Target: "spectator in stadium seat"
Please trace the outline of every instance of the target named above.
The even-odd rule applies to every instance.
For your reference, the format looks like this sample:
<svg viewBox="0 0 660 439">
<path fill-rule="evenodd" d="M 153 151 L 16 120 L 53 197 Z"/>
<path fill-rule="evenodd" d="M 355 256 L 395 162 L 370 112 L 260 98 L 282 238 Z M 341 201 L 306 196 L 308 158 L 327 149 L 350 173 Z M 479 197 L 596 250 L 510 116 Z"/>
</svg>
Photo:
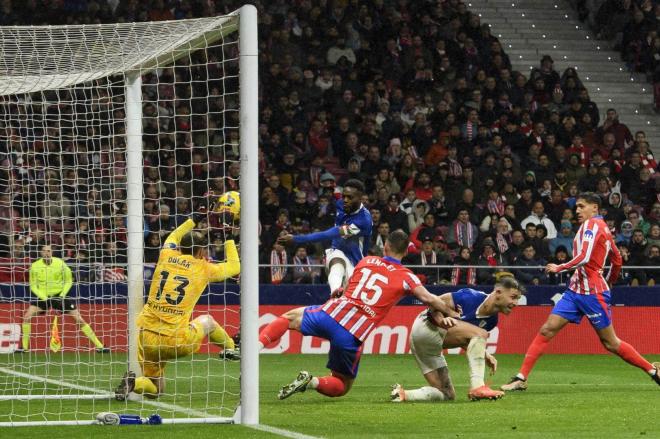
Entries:
<svg viewBox="0 0 660 439">
<path fill-rule="evenodd" d="M 400 229 L 408 233 L 408 215 L 402 211 L 399 206 L 400 204 L 398 195 L 394 193 L 389 196 L 387 205 L 386 206 L 381 213 L 383 221 L 387 221 L 389 223 L 392 230 Z"/>
<path fill-rule="evenodd" d="M 312 267 L 316 262 L 308 255 L 306 246 L 301 245 L 296 247 L 292 262 L 294 265 L 292 271 L 292 282 L 300 284 L 314 284 L 320 282 L 320 274 L 318 268 Z"/>
<path fill-rule="evenodd" d="M 562 245 L 556 247 L 553 253 L 554 257 L 548 261 L 551 263 L 562 264 L 567 262 L 570 260 L 569 255 L 570 251 Z M 562 272 L 560 273 L 550 273 L 548 278 L 548 282 L 553 285 L 566 285 L 570 279 L 571 273 L 569 272 Z"/>
<path fill-rule="evenodd" d="M 554 255 L 558 247 L 564 247 L 567 252 L 572 255 L 573 244 L 573 240 L 575 235 L 573 231 L 573 227 L 571 222 L 567 220 L 562 220 L 559 234 L 553 239 L 549 241 L 549 251 Z"/>
<path fill-rule="evenodd" d="M 157 263 L 161 245 L 161 240 L 159 234 L 151 232 L 153 233 L 149 233 L 145 242 L 144 257 L 145 263 Z"/>
<path fill-rule="evenodd" d="M 596 134 L 599 140 L 602 141 L 603 137 L 606 133 L 612 133 L 615 137 L 615 144 L 618 149 L 627 149 L 632 142 L 633 138 L 631 133 L 627 126 L 619 121 L 617 112 L 613 107 L 606 110 L 606 117 L 602 125 L 597 130 Z"/>
<path fill-rule="evenodd" d="M 452 285 L 476 285 L 476 268 L 475 268 L 471 250 L 467 247 L 460 247 L 458 251 L 458 255 L 455 257 L 453 262 L 456 267 L 452 268 L 451 281 Z"/>
<path fill-rule="evenodd" d="M 404 187 L 404 191 L 407 191 L 409 189 L 414 189 L 416 198 L 421 200 L 426 201 L 431 198 L 432 194 L 431 180 L 430 176 L 427 171 L 422 171 L 417 174 L 415 171 Z"/>
<path fill-rule="evenodd" d="M 540 66 L 532 70 L 530 74 L 530 78 L 542 78 L 545 85 L 545 89 L 548 93 L 551 92 L 560 81 L 560 77 L 558 72 L 554 68 L 554 61 L 550 55 L 544 55 L 540 61 Z"/>
<path fill-rule="evenodd" d="M 639 170 L 639 176 L 637 180 L 632 182 L 627 188 L 629 199 L 633 201 L 636 204 L 643 206 L 647 208 L 651 206 L 653 202 L 657 200 L 656 180 L 651 178 L 651 173 L 650 169 L 644 167 Z"/>
<path fill-rule="evenodd" d="M 547 239 L 554 239 L 557 235 L 557 231 L 553 222 L 545 213 L 544 205 L 541 201 L 537 201 L 533 204 L 532 212 L 528 217 L 521 221 L 521 227 L 526 227 L 529 223 L 537 225 L 541 224 L 546 227 L 547 233 Z"/>
<path fill-rule="evenodd" d="M 650 227 L 649 223 L 645 221 L 638 210 L 634 208 L 631 208 L 627 215 L 627 219 L 632 223 L 634 230 L 641 230 L 645 237 L 646 236 Z"/>
<path fill-rule="evenodd" d="M 653 286 L 657 285 L 660 281 L 660 245 L 654 244 L 649 245 L 648 256 L 646 259 L 646 265 L 653 268 L 646 269 L 646 281 L 648 286 Z"/>
<path fill-rule="evenodd" d="M 497 273 L 502 270 L 496 268 L 501 265 L 506 265 L 506 258 L 497 252 L 497 248 L 494 241 L 489 237 L 483 240 L 481 247 L 481 252 L 477 259 L 476 264 L 479 267 L 476 274 L 477 280 L 477 284 L 482 285 L 491 285 L 495 283 Z"/>
<path fill-rule="evenodd" d="M 447 237 L 447 243 L 454 248 L 460 248 L 465 247 L 472 249 L 476 243 L 479 233 L 477 226 L 470 222 L 469 211 L 465 208 L 459 208 L 457 214 L 456 218 L 449 227 Z"/>
<path fill-rule="evenodd" d="M 381 221 L 377 228 L 377 233 L 372 235 L 371 241 L 369 244 L 369 254 L 373 255 L 382 256 L 385 242 L 386 241 L 391 229 L 390 225 L 387 221 L 381 220 Z"/>
<path fill-rule="evenodd" d="M 545 284 L 547 281 L 547 276 L 543 268 L 547 262 L 536 255 L 533 243 L 528 242 L 523 245 L 522 254 L 516 260 L 514 264 L 519 267 L 526 267 L 514 270 L 515 277 L 525 283 L 537 285 Z"/>
<path fill-rule="evenodd" d="M 554 224 L 558 224 L 561 220 L 564 211 L 570 207 L 568 205 L 565 200 L 564 202 L 562 189 L 557 188 L 552 189 L 550 198 L 545 203 L 544 209 L 547 213 L 549 218 L 553 221 Z"/>
<path fill-rule="evenodd" d="M 652 223 L 650 226 L 649 231 L 647 235 L 647 240 L 648 246 L 655 245 L 660 245 L 660 224 L 658 223 Z"/>
<path fill-rule="evenodd" d="M 632 237 L 633 232 L 634 228 L 632 222 L 626 220 L 621 223 L 620 232 L 616 236 L 614 241 L 618 244 L 624 244 L 628 246 Z"/>
</svg>

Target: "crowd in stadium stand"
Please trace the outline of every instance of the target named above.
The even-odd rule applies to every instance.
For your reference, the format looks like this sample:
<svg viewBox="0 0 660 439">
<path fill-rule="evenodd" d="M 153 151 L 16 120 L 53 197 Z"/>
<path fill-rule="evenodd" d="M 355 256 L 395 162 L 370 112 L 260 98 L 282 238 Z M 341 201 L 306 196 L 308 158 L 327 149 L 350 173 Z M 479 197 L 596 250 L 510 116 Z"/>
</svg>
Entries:
<svg viewBox="0 0 660 439">
<path fill-rule="evenodd" d="M 626 266 L 660 266 L 660 207 L 658 167 L 643 132 L 631 133 L 614 109 L 598 109 L 573 68 L 558 72 L 547 54 L 531 72 L 515 72 L 497 37 L 460 1 L 275 0 L 254 2 L 259 7 L 260 84 L 259 145 L 261 262 L 274 266 L 263 271 L 263 282 L 318 283 L 323 275 L 319 268 L 322 244 L 287 248 L 275 242 L 282 231 L 305 233 L 333 226 L 334 194 L 349 177 L 362 180 L 368 189 L 363 201 L 371 210 L 375 228 L 368 252 L 380 255 L 387 232 L 400 228 L 410 233 L 412 244 L 406 262 L 424 267 L 416 270 L 430 284 L 491 284 L 503 272 L 512 272 L 527 284 L 556 284 L 567 281 L 565 274 L 547 276 L 538 266 L 572 258 L 572 240 L 578 227 L 573 209 L 578 192 L 594 191 L 602 197 L 601 213 L 614 233 Z M 195 105 L 195 89 L 178 89 L 204 73 L 187 66 L 182 77 L 177 69 L 163 69 L 157 81 L 179 84 L 158 88 L 158 98 L 168 91 L 183 100 L 148 100 L 145 104 L 145 261 L 154 263 L 162 238 L 199 204 L 191 195 L 238 188 L 239 168 L 237 161 L 238 128 L 236 96 Z M 62 234 L 63 255 L 80 258 L 80 239 L 89 242 L 88 259 L 125 260 L 125 190 L 120 180 L 97 191 L 94 175 L 62 175 L 62 192 L 52 187 L 29 215 L 21 212 L 16 192 L 0 194 L 1 230 L 15 230 L 0 243 L 6 257 L 20 257 L 21 236 L 30 233 L 32 257 L 35 243 L 51 239 L 53 228 L 37 226 L 35 218 L 74 214 L 46 210 L 66 205 L 83 206 L 97 221 L 76 221 Z M 2 24 L 40 24 L 60 17 L 62 24 L 178 19 L 231 12 L 242 3 L 197 1 L 3 1 Z M 99 145 L 90 158 L 123 170 L 123 140 Z M 7 180 L 19 185 L 21 169 L 7 135 L 2 138 L 0 153 Z M 660 274 L 659 269 L 624 269 L 621 284 L 654 285 Z M 83 177 L 90 178 L 83 200 L 67 200 L 66 179 L 80 186 Z M 207 140 L 193 138 L 193 126 L 203 127 Z M 222 94 L 227 85 L 220 81 L 212 95 Z M 219 248 L 224 231 L 212 236 Z M 154 74 L 142 78 L 146 84 L 155 83 Z M 175 183 L 192 180 L 188 188 Z M 225 65 L 225 75 L 237 65 Z M 238 48 L 228 45 L 224 53 Z"/>
<path fill-rule="evenodd" d="M 644 73 L 649 81 L 654 84 L 654 106 L 656 111 L 660 111 L 660 37 L 658 33 L 660 20 L 660 3 L 655 0 L 577 0 L 575 3 L 581 20 L 586 21 L 600 39 L 611 41 L 614 47 L 621 52 L 621 57 L 631 72 Z"/>
</svg>

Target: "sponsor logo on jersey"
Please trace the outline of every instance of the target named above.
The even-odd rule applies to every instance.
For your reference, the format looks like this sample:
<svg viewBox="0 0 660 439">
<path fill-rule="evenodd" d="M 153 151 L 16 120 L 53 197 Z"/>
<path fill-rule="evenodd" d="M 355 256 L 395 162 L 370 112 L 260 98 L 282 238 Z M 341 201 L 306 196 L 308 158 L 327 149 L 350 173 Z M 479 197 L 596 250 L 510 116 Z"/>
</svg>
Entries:
<svg viewBox="0 0 660 439">
<path fill-rule="evenodd" d="M 594 234 L 592 230 L 586 230 L 583 235 L 585 240 L 590 240 L 594 238 Z"/>
</svg>

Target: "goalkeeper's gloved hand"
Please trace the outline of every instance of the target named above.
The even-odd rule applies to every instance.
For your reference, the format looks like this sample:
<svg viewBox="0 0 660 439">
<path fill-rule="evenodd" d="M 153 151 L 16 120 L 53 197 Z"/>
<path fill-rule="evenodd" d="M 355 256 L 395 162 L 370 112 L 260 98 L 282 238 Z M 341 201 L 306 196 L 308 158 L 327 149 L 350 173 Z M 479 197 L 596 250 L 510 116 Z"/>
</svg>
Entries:
<svg viewBox="0 0 660 439">
<path fill-rule="evenodd" d="M 210 212 L 213 212 L 217 206 L 218 202 L 218 198 L 213 192 L 205 193 L 205 200 L 197 207 L 197 212 L 193 213 L 192 218 L 196 225 Z"/>
</svg>

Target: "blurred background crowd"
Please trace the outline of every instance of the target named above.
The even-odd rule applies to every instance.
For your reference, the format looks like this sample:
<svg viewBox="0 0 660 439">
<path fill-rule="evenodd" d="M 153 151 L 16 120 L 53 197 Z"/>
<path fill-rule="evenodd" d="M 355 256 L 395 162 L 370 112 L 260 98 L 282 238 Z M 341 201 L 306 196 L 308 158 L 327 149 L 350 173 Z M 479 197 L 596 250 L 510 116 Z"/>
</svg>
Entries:
<svg viewBox="0 0 660 439">
<path fill-rule="evenodd" d="M 253 2 L 259 8 L 259 146 L 261 263 L 272 265 L 262 271 L 262 282 L 303 283 L 323 281 L 319 265 L 323 244 L 285 248 L 275 241 L 283 231 L 300 234 L 333 226 L 334 194 L 349 177 L 363 181 L 367 187 L 363 202 L 371 211 L 375 227 L 368 252 L 380 255 L 388 231 L 400 228 L 411 234 L 412 245 L 406 261 L 430 284 L 491 284 L 501 272 L 512 272 L 527 284 L 555 284 L 566 281 L 565 273 L 548 277 L 538 266 L 572 259 L 572 240 L 578 225 L 573 211 L 578 192 L 595 191 L 602 199 L 601 213 L 615 235 L 626 265 L 643 267 L 624 270 L 621 284 L 654 285 L 660 274 L 660 207 L 658 165 L 643 132 L 631 133 L 614 108 L 597 108 L 574 68 L 556 72 L 551 56 L 543 56 L 536 68 L 528 72 L 513 71 L 505 50 L 486 24 L 460 0 L 275 0 Z M 120 266 L 125 260 L 125 151 L 121 81 L 108 80 L 93 89 L 82 88 L 70 93 L 95 93 L 84 119 L 88 137 L 98 141 L 81 142 L 61 134 L 82 132 L 80 112 L 65 104 L 67 96 L 58 95 L 59 106 L 43 108 L 24 101 L 4 103 L 5 119 L 0 144 L 0 176 L 6 189 L 0 197 L 0 256 L 10 261 L 36 257 L 36 243 L 53 242 L 64 258 Z M 144 168 L 145 262 L 155 262 L 163 238 L 201 202 L 193 197 L 212 191 L 239 190 L 238 138 L 237 43 L 229 39 L 221 46 L 144 76 Z M 241 5 L 241 1 L 164 1 L 1 0 L 0 24 L 101 23 L 180 19 L 229 13 Z M 208 226 L 217 258 L 225 235 L 237 231 L 216 217 Z M 25 131 L 11 114 L 28 115 L 42 127 Z M 110 269 L 99 276 L 106 280 L 121 280 L 121 270 Z M 635 36 L 627 32 L 624 52 Z"/>
</svg>

